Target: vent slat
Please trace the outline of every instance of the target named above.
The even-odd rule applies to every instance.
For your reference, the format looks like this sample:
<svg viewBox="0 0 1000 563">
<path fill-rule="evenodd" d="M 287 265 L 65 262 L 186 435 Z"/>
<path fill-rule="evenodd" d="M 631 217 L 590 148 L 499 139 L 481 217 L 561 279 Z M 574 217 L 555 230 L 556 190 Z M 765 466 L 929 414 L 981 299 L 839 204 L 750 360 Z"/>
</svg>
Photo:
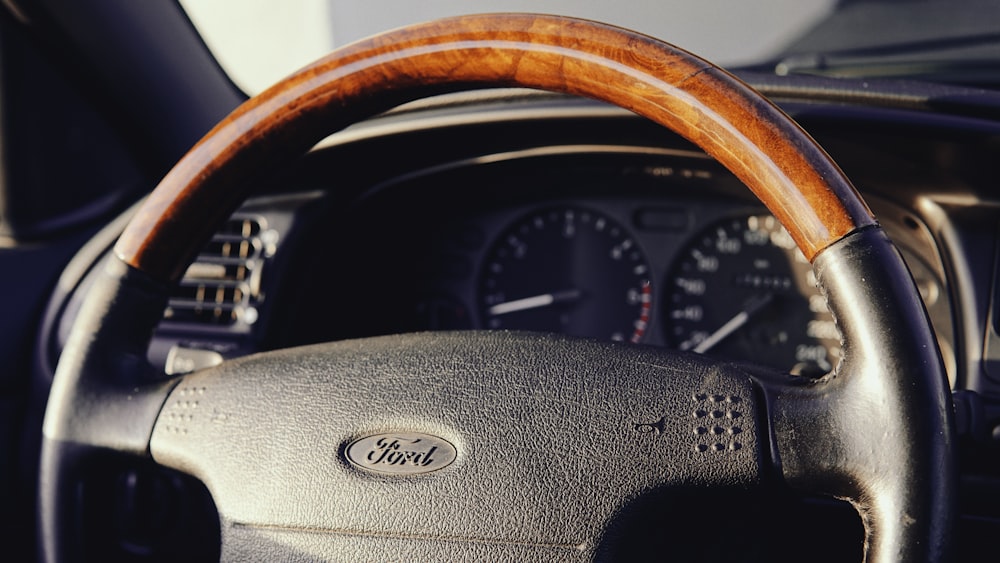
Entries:
<svg viewBox="0 0 1000 563">
<path fill-rule="evenodd" d="M 188 269 L 170 299 L 164 314 L 164 322 L 191 323 L 214 326 L 231 326 L 239 321 L 243 312 L 255 305 L 259 297 L 250 289 L 257 285 L 250 280 L 258 275 L 262 263 L 261 252 L 263 244 L 260 238 L 262 227 L 261 220 L 251 217 L 233 217 L 225 223 Z"/>
</svg>

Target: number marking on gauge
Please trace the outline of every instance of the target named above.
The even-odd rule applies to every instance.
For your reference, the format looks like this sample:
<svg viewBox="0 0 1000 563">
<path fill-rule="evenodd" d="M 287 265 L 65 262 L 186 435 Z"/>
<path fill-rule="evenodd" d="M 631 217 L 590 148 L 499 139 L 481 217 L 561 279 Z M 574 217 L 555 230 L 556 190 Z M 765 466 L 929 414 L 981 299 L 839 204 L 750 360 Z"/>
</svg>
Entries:
<svg viewBox="0 0 1000 563">
<path fill-rule="evenodd" d="M 828 372 L 839 357 L 839 332 L 815 284 L 815 275 L 784 229 L 770 215 L 753 215 L 722 221 L 707 228 L 695 237 L 690 245 L 680 252 L 669 276 L 670 284 L 666 290 L 665 309 L 668 343 L 681 350 L 715 354 L 801 373 L 815 374 Z"/>
</svg>

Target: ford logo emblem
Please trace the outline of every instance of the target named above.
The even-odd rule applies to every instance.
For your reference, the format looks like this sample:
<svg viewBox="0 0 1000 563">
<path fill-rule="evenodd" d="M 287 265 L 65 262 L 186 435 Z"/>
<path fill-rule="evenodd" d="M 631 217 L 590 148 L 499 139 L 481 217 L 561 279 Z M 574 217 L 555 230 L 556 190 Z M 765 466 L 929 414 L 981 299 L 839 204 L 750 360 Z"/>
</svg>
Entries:
<svg viewBox="0 0 1000 563">
<path fill-rule="evenodd" d="M 413 432 L 395 432 L 368 436 L 355 440 L 346 447 L 346 457 L 352 464 L 361 469 L 382 474 L 397 475 L 411 475 L 428 473 L 442 469 L 454 462 L 457 457 L 457 450 L 452 444 L 442 438 L 431 435 Z"/>
</svg>

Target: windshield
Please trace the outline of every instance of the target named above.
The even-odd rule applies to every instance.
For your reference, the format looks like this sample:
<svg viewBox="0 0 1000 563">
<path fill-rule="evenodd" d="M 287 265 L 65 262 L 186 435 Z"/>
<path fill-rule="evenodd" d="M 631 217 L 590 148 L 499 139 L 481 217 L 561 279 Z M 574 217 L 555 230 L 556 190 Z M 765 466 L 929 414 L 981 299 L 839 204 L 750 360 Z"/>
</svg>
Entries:
<svg viewBox="0 0 1000 563">
<path fill-rule="evenodd" d="M 567 15 L 608 22 L 658 37 L 725 66 L 739 66 L 773 57 L 792 41 L 829 14 L 834 4 L 833 0 L 769 0 L 753 2 L 733 2 L 729 0 L 485 0 L 190 0 L 180 1 L 217 58 L 236 83 L 249 94 L 254 94 L 334 48 L 381 31 L 442 17 L 473 13 L 504 12 L 528 12 Z"/>
<path fill-rule="evenodd" d="M 211 50 L 236 83 L 249 94 L 255 94 L 300 67 L 347 43 L 389 29 L 451 15 L 493 12 L 530 12 L 569 15 L 608 22 L 656 36 L 728 68 L 751 66 L 780 74 L 805 73 L 839 77 L 902 77 L 985 86 L 1000 85 L 1000 2 L 993 0 L 767 0 L 738 2 L 719 0 L 455 0 L 180 0 Z"/>
</svg>

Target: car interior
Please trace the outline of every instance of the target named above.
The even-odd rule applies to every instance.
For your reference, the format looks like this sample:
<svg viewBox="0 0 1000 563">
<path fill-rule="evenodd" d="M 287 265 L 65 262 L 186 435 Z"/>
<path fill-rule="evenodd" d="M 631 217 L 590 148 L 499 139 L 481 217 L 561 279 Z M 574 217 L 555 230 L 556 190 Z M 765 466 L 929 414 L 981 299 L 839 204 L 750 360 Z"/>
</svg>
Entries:
<svg viewBox="0 0 1000 563">
<path fill-rule="evenodd" d="M 933 35 L 943 2 L 840 2 L 830 17 L 775 59 L 725 70 L 671 45 L 615 26 L 562 16 L 472 15 L 408 27 L 350 44 L 253 97 L 233 83 L 177 0 L 5 0 L 0 6 L 0 524 L 7 561 L 360 560 L 995 561 L 1000 523 L 1000 166 L 1000 11 L 989 2 L 967 2 L 961 36 Z M 858 21 L 875 22 L 893 4 L 910 4 L 914 37 L 878 36 Z"/>
</svg>

